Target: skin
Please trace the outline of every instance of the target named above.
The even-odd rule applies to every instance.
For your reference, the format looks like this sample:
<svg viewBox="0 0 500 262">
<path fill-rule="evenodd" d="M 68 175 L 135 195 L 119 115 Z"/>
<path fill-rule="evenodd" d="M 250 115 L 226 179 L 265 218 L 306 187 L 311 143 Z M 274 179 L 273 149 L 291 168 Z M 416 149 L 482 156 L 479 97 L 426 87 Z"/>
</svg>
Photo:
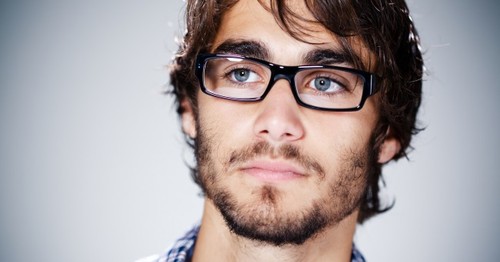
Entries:
<svg viewBox="0 0 500 262">
<path fill-rule="evenodd" d="M 195 116 L 188 101 L 181 102 L 186 110 L 182 116 L 183 131 L 191 137 L 209 141 L 207 158 L 200 163 L 200 174 L 206 183 L 207 193 L 201 227 L 192 261 L 206 261 L 209 257 L 221 261 L 350 261 L 352 240 L 355 230 L 358 207 L 356 202 L 350 211 L 301 244 L 276 245 L 243 237 L 231 231 L 213 200 L 214 192 L 224 190 L 240 208 L 239 212 L 249 219 L 259 215 L 263 220 L 278 217 L 291 218 L 300 217 L 302 210 L 309 210 L 314 203 L 321 203 L 323 208 L 337 214 L 343 204 L 332 190 L 332 185 L 342 184 L 353 202 L 362 195 L 365 185 L 366 163 L 360 167 L 353 167 L 352 155 L 367 157 L 371 136 L 378 120 L 376 95 L 368 99 L 362 110 L 354 112 L 328 112 L 309 109 L 298 105 L 293 97 L 288 81 L 278 80 L 264 100 L 257 103 L 242 103 L 215 98 L 199 92 L 197 97 L 199 114 Z M 298 65 L 308 63 L 303 59 L 309 52 L 319 49 L 339 50 L 339 46 L 334 35 L 315 24 L 306 25 L 315 31 L 306 40 L 322 44 L 307 44 L 291 37 L 277 25 L 272 15 L 257 2 L 248 0 L 239 2 L 225 14 L 213 44 L 214 49 L 229 41 L 247 41 L 258 42 L 265 48 L 268 55 L 266 60 L 283 65 Z M 257 143 L 264 143 L 275 149 L 291 144 L 321 167 L 321 172 L 285 157 L 276 150 L 232 164 L 228 161 L 235 152 L 239 152 Z M 390 161 L 399 148 L 397 140 L 387 138 L 380 147 L 377 159 L 381 164 Z M 369 55 L 360 42 L 355 44 L 355 50 L 360 50 L 359 56 L 368 61 Z M 283 169 L 292 169 L 297 172 L 284 172 Z M 304 13 L 305 17 L 311 18 L 309 13 Z"/>
</svg>

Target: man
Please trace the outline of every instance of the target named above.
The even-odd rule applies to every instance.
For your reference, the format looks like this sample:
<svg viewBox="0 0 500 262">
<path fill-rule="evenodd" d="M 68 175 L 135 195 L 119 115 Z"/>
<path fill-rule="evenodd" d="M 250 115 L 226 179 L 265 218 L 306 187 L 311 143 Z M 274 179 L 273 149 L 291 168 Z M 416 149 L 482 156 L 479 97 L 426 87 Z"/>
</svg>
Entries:
<svg viewBox="0 0 500 262">
<path fill-rule="evenodd" d="M 419 131 L 415 123 L 421 97 L 423 64 L 417 35 L 404 0 L 324 1 L 295 0 L 291 1 L 255 0 L 227 1 L 193 0 L 187 2 L 187 31 L 173 64 L 171 76 L 183 130 L 195 151 L 197 167 L 193 168 L 193 177 L 205 194 L 204 211 L 200 226 L 193 229 L 157 261 L 365 261 L 352 242 L 356 224 L 391 208 L 378 199 L 381 166 L 391 160 L 405 156 L 412 136 Z"/>
</svg>

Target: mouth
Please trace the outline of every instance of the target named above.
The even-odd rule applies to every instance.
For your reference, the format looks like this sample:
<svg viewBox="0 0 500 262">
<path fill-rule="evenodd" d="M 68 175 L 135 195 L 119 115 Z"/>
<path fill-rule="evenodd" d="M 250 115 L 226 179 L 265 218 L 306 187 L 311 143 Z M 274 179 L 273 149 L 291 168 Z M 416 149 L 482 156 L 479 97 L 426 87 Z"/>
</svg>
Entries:
<svg viewBox="0 0 500 262">
<path fill-rule="evenodd" d="M 241 172 L 262 181 L 269 182 L 279 182 L 290 181 L 299 179 L 307 177 L 306 173 L 304 169 L 288 161 L 276 160 L 255 160 L 245 163 L 240 169 Z"/>
</svg>

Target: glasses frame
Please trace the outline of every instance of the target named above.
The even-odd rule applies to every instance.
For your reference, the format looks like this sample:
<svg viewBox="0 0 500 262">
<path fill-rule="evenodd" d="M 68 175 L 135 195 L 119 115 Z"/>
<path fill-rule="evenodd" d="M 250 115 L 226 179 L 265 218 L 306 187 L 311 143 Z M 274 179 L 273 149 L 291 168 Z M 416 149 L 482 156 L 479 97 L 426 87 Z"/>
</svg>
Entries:
<svg viewBox="0 0 500 262">
<path fill-rule="evenodd" d="M 244 102 L 257 102 L 263 100 L 277 81 L 281 79 L 286 79 L 289 83 L 293 95 L 297 103 L 301 106 L 315 110 L 330 111 L 336 111 L 340 112 L 344 111 L 358 111 L 362 108 L 367 98 L 375 94 L 378 90 L 376 83 L 377 75 L 364 71 L 351 68 L 337 66 L 323 65 L 313 65 L 285 66 L 276 64 L 263 60 L 245 56 L 225 54 L 214 54 L 206 53 L 204 54 L 198 54 L 196 58 L 195 70 L 195 74 L 199 81 L 201 90 L 206 94 L 215 97 L 233 101 Z M 361 99 L 358 105 L 350 108 L 326 108 L 315 106 L 305 103 L 300 98 L 295 83 L 295 75 L 302 70 L 311 69 L 321 69 L 319 68 L 333 69 L 353 73 L 358 75 L 364 79 L 363 89 Z M 205 87 L 204 80 L 204 72 L 207 61 L 215 58 L 225 58 L 246 59 L 257 63 L 269 68 L 271 74 L 268 85 L 261 96 L 254 98 L 236 98 L 224 96 L 210 91 Z"/>
</svg>

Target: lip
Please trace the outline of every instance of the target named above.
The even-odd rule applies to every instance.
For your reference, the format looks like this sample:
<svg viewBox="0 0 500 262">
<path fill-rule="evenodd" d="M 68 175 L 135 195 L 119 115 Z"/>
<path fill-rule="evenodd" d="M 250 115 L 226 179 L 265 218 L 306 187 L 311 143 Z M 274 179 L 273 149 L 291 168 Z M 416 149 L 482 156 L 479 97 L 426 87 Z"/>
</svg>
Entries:
<svg viewBox="0 0 500 262">
<path fill-rule="evenodd" d="M 292 163 L 286 161 L 276 160 L 254 160 L 256 161 L 251 161 L 243 165 L 240 169 L 243 173 L 247 174 L 256 178 L 262 180 L 269 182 L 276 182 L 294 180 L 306 177 L 305 170 Z"/>
</svg>

